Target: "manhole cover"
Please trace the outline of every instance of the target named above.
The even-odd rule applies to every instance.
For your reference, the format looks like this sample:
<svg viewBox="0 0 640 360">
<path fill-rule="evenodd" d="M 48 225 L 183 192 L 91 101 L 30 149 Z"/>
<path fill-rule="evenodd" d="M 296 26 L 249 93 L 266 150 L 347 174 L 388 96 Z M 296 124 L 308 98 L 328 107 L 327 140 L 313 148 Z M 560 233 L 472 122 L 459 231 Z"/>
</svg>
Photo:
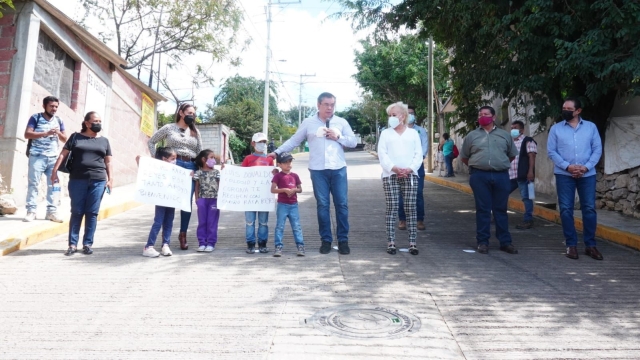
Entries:
<svg viewBox="0 0 640 360">
<path fill-rule="evenodd" d="M 305 321 L 320 330 L 331 335 L 337 335 L 342 337 L 362 339 L 371 338 L 378 338 L 401 337 L 417 332 L 421 326 L 421 322 L 419 318 L 407 312 L 392 308 L 382 306 L 370 305 L 345 305 L 334 307 L 321 310 Z"/>
</svg>

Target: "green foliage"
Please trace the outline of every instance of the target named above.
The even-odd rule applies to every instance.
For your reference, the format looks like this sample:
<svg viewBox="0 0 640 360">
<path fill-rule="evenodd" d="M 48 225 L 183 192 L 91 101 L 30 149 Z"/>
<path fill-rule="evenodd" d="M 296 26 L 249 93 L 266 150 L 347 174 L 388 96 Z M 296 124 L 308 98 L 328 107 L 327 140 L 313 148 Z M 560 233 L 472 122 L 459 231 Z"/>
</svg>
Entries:
<svg viewBox="0 0 640 360">
<path fill-rule="evenodd" d="M 361 110 L 361 103 L 356 103 L 342 111 L 335 112 L 336 115 L 343 118 L 348 121 L 349 124 L 355 133 L 362 135 L 367 135 L 374 132 L 374 126 L 372 126 L 368 120 L 364 115 Z"/>
<path fill-rule="evenodd" d="M 157 115 L 157 123 L 158 129 L 165 125 L 176 122 L 175 121 L 175 117 L 173 114 L 169 115 L 162 113 L 158 112 Z"/>
<path fill-rule="evenodd" d="M 362 51 L 355 51 L 355 62 L 358 72 L 354 77 L 363 89 L 367 91 L 387 105 L 399 101 L 415 106 L 419 120 L 421 114 L 426 116 L 428 107 L 428 44 L 422 39 L 416 35 L 403 35 L 396 39 L 370 37 L 361 41 Z M 445 99 L 450 96 L 450 91 L 448 61 L 449 54 L 442 46 L 436 45 L 434 49 L 434 80 L 436 91 L 441 99 Z"/>
<path fill-rule="evenodd" d="M 137 68 L 154 54 L 165 53 L 178 63 L 185 56 L 199 52 L 211 54 L 214 61 L 225 57 L 236 40 L 235 35 L 241 22 L 241 11 L 236 2 L 232 0 L 184 0 L 180 1 L 166 0 L 80 0 L 87 13 L 96 16 L 108 30 L 99 34 L 105 44 L 115 39 L 118 54 L 128 62 L 127 69 Z M 156 32 L 159 37 L 155 42 Z M 86 27 L 91 24 L 82 23 Z"/>
<path fill-rule="evenodd" d="M 239 164 L 243 158 L 243 154 L 246 149 L 248 145 L 245 141 L 242 140 L 233 133 L 229 138 L 229 143 L 230 149 L 233 155 L 234 161 Z"/>
<path fill-rule="evenodd" d="M 351 18 L 356 29 L 375 24 L 379 33 L 404 29 L 416 30 L 421 37 L 432 35 L 437 43 L 450 50 L 451 58 L 453 94 L 460 117 L 467 125 L 467 130 L 474 126 L 478 107 L 487 102 L 486 95 L 502 98 L 521 106 L 533 104 L 535 114 L 529 121 L 543 123 L 548 117 L 559 118 L 564 95 L 583 95 L 583 117 L 592 120 L 603 130 L 616 96 L 640 96 L 640 2 L 633 0 L 522 0 L 516 1 L 498 0 L 443 0 L 437 1 L 405 0 L 392 4 L 386 0 L 340 0 L 345 10 L 336 16 Z"/>
<path fill-rule="evenodd" d="M 3 16 L 3 12 L 5 4 L 8 7 L 15 10 L 12 0 L 0 0 L 0 18 L 4 17 Z"/>
<path fill-rule="evenodd" d="M 264 82 L 253 77 L 242 77 L 237 75 L 226 80 L 217 96 L 214 105 L 207 105 L 207 109 L 201 116 L 203 122 L 221 123 L 226 125 L 235 131 L 238 139 L 244 143 L 244 149 L 238 154 L 243 155 L 250 153 L 250 144 L 253 134 L 262 131 L 263 118 Z M 290 131 L 279 112 L 277 105 L 277 87 L 272 81 L 269 102 L 269 137 L 278 138 L 282 136 L 286 138 L 290 137 Z"/>
</svg>

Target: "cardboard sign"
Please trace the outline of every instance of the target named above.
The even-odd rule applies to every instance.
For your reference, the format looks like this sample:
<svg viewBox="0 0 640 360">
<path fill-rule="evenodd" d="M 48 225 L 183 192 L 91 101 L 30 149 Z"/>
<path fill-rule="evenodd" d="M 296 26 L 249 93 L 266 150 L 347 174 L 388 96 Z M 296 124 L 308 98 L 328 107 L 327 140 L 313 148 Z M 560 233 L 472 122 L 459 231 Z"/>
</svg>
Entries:
<svg viewBox="0 0 640 360">
<path fill-rule="evenodd" d="M 134 199 L 139 202 L 179 209 L 187 212 L 191 212 L 191 195 L 192 181 L 191 170 L 185 169 L 167 162 L 147 157 L 140 157 L 139 166 L 137 177 L 136 189 Z"/>
<path fill-rule="evenodd" d="M 232 166 L 226 166 L 221 172 L 221 178 L 217 204 L 218 208 L 223 210 L 238 211 L 274 211 L 276 203 L 276 195 L 271 193 L 271 181 L 273 177 L 272 173 L 273 167 L 267 166 L 244 167 Z"/>
</svg>

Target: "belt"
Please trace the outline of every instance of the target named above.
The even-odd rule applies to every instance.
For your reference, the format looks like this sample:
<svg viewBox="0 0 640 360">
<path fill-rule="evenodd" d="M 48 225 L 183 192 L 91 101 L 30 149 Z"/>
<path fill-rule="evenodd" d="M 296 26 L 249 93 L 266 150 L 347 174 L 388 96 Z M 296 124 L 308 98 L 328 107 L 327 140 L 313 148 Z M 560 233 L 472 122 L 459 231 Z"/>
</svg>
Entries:
<svg viewBox="0 0 640 360">
<path fill-rule="evenodd" d="M 470 167 L 470 172 L 477 171 L 487 172 L 498 173 L 502 173 L 510 171 L 508 170 L 510 169 L 500 170 L 487 170 L 481 169 L 474 167 Z"/>
<path fill-rule="evenodd" d="M 189 156 L 177 155 L 177 159 L 184 161 L 191 162 L 194 160 Z"/>
</svg>

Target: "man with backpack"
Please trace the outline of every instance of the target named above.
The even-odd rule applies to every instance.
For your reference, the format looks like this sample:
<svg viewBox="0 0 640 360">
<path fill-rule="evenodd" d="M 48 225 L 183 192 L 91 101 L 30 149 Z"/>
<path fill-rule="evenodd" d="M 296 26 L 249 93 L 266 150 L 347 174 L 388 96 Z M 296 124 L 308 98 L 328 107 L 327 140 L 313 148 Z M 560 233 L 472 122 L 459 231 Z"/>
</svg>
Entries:
<svg viewBox="0 0 640 360">
<path fill-rule="evenodd" d="M 532 138 L 524 135 L 524 123 L 518 119 L 511 124 L 511 136 L 513 137 L 515 146 L 518 152 L 516 158 L 511 162 L 511 166 L 509 171 L 512 193 L 515 189 L 519 189 L 525 209 L 523 223 L 516 225 L 516 229 L 523 230 L 533 228 L 533 202 L 530 198 L 528 187 L 529 183 L 535 182 L 535 162 L 537 151 L 537 142 Z"/>
<path fill-rule="evenodd" d="M 53 96 L 48 96 L 43 99 L 43 106 L 44 112 L 35 114 L 29 119 L 24 135 L 28 141 L 27 150 L 27 156 L 29 157 L 28 180 L 28 185 L 26 201 L 27 216 L 22 221 L 29 222 L 35 220 L 38 194 L 38 189 L 42 174 L 46 175 L 48 185 L 47 198 L 47 213 L 45 219 L 55 222 L 61 223 L 62 221 L 57 215 L 57 206 L 54 202 L 52 194 L 53 186 L 51 182 L 51 175 L 59 153 L 59 141 L 67 141 L 64 124 L 60 118 L 55 115 L 59 105 L 59 100 Z"/>
</svg>

